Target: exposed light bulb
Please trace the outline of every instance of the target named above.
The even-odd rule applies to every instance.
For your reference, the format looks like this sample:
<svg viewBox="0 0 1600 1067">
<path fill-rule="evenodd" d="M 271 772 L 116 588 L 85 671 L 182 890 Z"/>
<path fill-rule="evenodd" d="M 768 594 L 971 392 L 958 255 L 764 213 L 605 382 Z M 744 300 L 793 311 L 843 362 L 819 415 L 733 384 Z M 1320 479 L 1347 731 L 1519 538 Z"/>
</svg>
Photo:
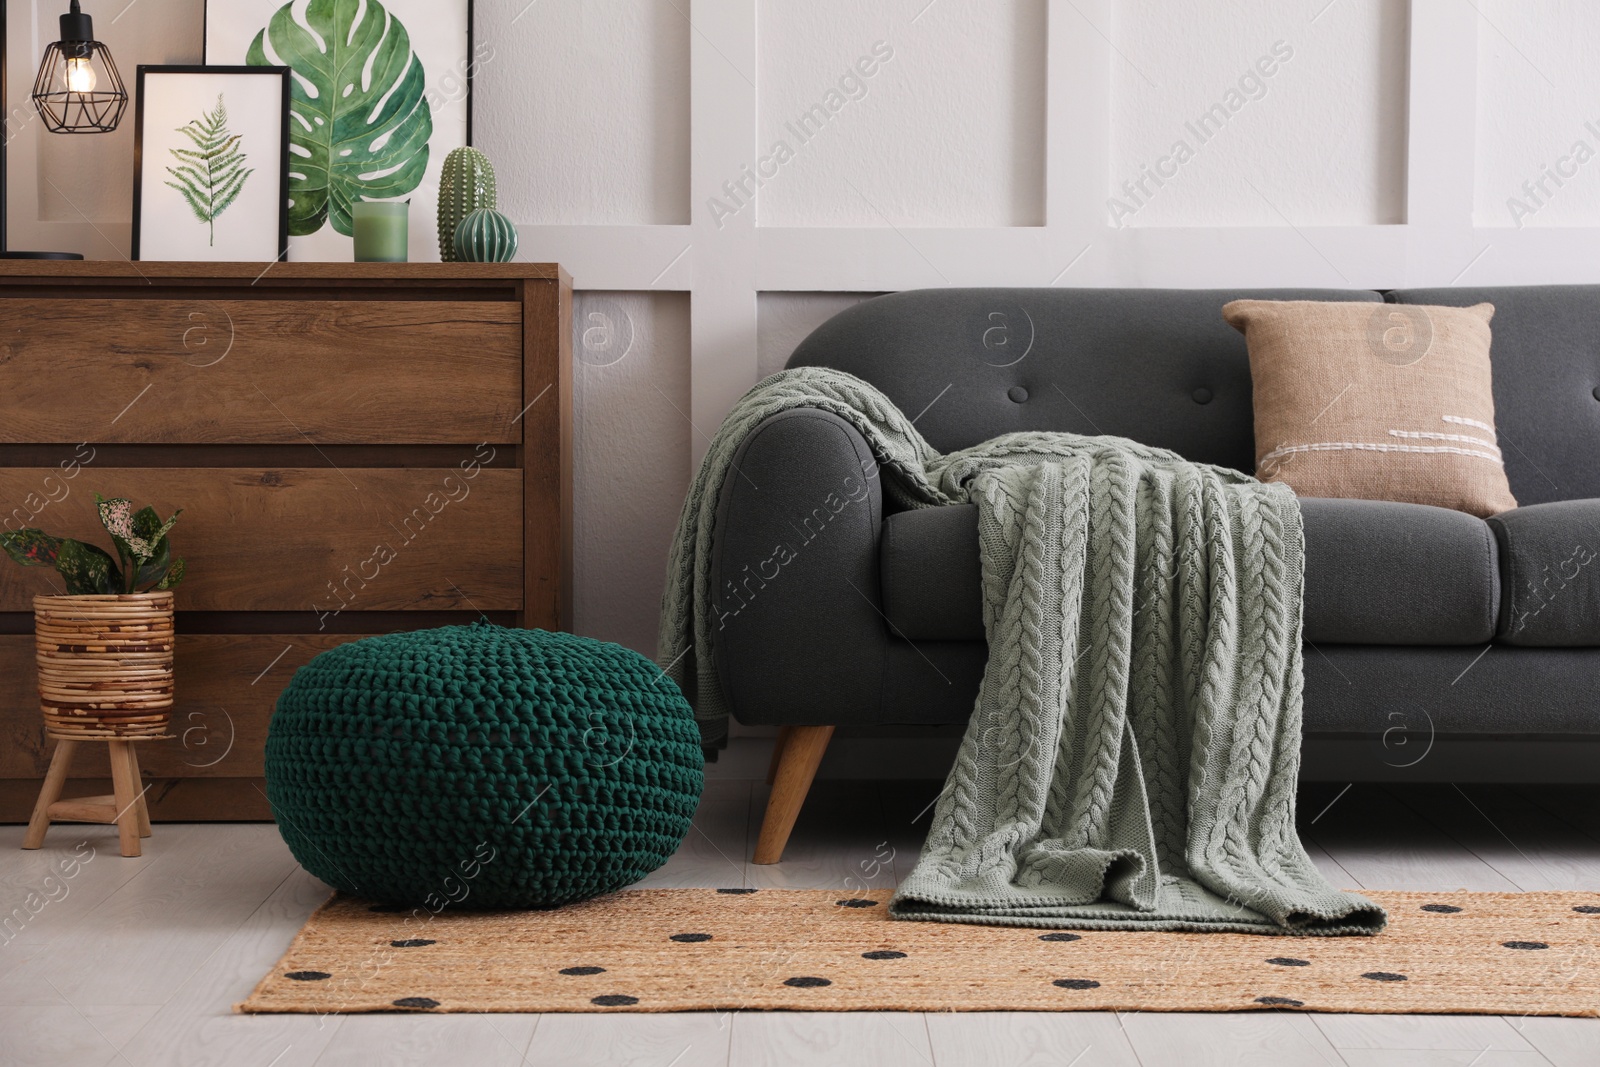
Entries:
<svg viewBox="0 0 1600 1067">
<path fill-rule="evenodd" d="M 98 77 L 89 58 L 72 58 L 67 60 L 65 78 L 67 89 L 75 93 L 89 93 L 94 91 L 97 85 Z"/>
</svg>

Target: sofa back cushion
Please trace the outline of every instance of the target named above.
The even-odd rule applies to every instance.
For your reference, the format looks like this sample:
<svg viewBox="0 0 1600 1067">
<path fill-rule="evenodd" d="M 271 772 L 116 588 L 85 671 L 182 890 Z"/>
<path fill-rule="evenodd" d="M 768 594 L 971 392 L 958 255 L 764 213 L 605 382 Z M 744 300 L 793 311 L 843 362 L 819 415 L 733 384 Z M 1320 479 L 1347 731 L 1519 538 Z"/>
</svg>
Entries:
<svg viewBox="0 0 1600 1067">
<path fill-rule="evenodd" d="M 1600 497 L 1600 285 L 1408 289 L 1391 292 L 1388 299 L 1397 303 L 1465 307 L 1487 302 L 1495 306 L 1491 355 L 1497 432 L 1511 491 L 1521 505 Z"/>
<path fill-rule="evenodd" d="M 1172 450 L 1192 460 L 1252 472 L 1255 459 L 1250 365 L 1244 338 L 1222 318 L 1222 306 L 1236 299 L 1380 301 L 1378 294 L 1363 290 L 1274 290 L 1050 289 L 920 289 L 877 298 L 849 308 L 814 331 L 793 354 L 788 366 L 826 366 L 852 373 L 878 387 L 909 415 L 934 448 L 948 452 L 1012 431 L 1047 430 L 1120 436 Z"/>
</svg>

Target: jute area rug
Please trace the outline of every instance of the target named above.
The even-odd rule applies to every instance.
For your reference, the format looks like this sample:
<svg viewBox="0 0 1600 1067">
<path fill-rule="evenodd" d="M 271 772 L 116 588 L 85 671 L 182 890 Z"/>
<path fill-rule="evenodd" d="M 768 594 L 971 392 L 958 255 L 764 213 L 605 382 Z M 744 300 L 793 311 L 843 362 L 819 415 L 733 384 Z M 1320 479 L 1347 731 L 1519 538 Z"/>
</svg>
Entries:
<svg viewBox="0 0 1600 1067">
<path fill-rule="evenodd" d="M 1390 928 L 1375 937 L 1307 938 L 1252 935 L 1074 931 L 889 920 L 887 889 L 852 897 L 837 891 L 668 889 L 628 891 L 553 911 L 475 913 L 402 909 L 337 895 L 313 914 L 277 967 L 235 1011 L 327 1013 L 394 1011 L 465 1012 L 646 1012 L 732 1010 L 881 1011 L 1198 1011 L 1287 1010 L 1369 1013 L 1468 1013 L 1594 1016 L 1600 1013 L 1600 894 L 1369 893 L 1390 915 Z"/>
</svg>

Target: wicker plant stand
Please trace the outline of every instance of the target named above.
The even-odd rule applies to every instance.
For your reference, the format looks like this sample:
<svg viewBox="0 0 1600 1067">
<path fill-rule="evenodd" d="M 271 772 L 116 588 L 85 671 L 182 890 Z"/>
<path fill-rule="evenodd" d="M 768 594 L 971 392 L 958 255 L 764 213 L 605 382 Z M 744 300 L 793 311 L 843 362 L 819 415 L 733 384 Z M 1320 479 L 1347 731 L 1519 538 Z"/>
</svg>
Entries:
<svg viewBox="0 0 1600 1067">
<path fill-rule="evenodd" d="M 165 738 L 173 700 L 174 615 L 171 591 L 139 594 L 95 596 L 38 596 L 34 601 L 39 690 L 47 735 L 58 741 L 22 846 L 25 850 L 41 848 L 52 821 L 87 822 L 117 825 L 122 856 L 140 856 L 142 838 L 152 834 L 134 743 Z M 63 800 L 60 795 L 78 747 L 98 741 L 108 745 L 113 795 Z"/>
</svg>

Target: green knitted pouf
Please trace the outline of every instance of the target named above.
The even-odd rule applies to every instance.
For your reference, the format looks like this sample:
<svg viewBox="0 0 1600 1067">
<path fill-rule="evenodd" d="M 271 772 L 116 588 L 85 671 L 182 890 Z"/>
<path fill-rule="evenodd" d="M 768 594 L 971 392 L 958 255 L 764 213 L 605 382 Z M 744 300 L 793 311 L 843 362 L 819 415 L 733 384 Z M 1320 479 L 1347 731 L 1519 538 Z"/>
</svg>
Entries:
<svg viewBox="0 0 1600 1067">
<path fill-rule="evenodd" d="M 479 624 L 369 638 L 329 649 L 297 672 L 278 702 L 266 743 L 267 793 L 281 833 L 299 864 L 333 887 L 373 900 L 427 906 L 545 908 L 594 897 L 629 885 L 663 864 L 683 841 L 703 787 L 703 757 L 694 715 L 673 681 L 645 657 L 618 645 L 563 634 Z"/>
</svg>

